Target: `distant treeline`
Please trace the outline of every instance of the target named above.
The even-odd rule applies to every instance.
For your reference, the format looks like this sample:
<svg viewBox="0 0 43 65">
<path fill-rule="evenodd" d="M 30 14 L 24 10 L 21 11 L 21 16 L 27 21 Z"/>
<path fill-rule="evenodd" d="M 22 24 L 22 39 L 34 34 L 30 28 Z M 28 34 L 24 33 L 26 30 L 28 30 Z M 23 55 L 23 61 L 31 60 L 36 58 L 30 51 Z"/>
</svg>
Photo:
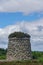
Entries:
<svg viewBox="0 0 43 65">
<path fill-rule="evenodd" d="M 38 60 L 43 62 L 43 52 L 36 51 L 32 51 L 32 59 Z M 7 49 L 5 50 L 6 49 L 1 49 L 0 47 L 0 59 L 5 59 L 6 57 Z"/>
<path fill-rule="evenodd" d="M 33 59 L 37 59 L 41 57 L 43 57 L 43 52 L 37 51 L 33 51 L 32 54 Z"/>
<path fill-rule="evenodd" d="M 3 55 L 5 55 L 7 51 L 7 48 L 6 50 L 1 48 L 0 49 L 0 56 Z"/>
<path fill-rule="evenodd" d="M 43 52 L 37 51 L 32 51 L 32 58 L 35 59 L 40 58 L 38 57 L 43 57 Z M 0 55 L 5 55 L 7 53 L 7 49 L 4 49 L 0 48 Z"/>
<path fill-rule="evenodd" d="M 0 49 L 0 60 L 6 59 L 7 48 L 6 50 L 1 48 Z"/>
</svg>

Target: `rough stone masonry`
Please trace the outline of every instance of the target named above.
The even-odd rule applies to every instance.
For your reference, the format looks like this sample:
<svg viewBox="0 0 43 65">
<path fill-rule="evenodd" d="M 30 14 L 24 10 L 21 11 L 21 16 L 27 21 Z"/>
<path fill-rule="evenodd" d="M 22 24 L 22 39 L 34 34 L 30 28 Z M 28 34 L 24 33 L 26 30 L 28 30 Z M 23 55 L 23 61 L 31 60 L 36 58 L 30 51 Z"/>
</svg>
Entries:
<svg viewBox="0 0 43 65">
<path fill-rule="evenodd" d="M 23 60 L 30 60 L 31 58 L 31 48 L 30 39 L 30 35 L 27 34 L 22 32 L 15 32 L 11 34 L 10 34 L 8 38 L 9 38 L 9 41 L 7 53 L 7 60 L 14 60 L 18 61 Z"/>
</svg>

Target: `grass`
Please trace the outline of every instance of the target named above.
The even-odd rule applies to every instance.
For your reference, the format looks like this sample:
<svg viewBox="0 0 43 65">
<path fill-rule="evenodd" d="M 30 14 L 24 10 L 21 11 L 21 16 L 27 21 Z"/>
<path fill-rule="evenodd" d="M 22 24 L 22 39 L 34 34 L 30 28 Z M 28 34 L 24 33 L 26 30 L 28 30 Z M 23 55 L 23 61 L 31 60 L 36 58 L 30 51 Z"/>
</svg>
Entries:
<svg viewBox="0 0 43 65">
<path fill-rule="evenodd" d="M 0 62 L 0 65 L 43 65 L 43 63 L 36 62 L 32 61 L 31 62 L 29 61 L 21 61 L 23 62 L 19 61 L 14 61 L 16 62 L 13 61 L 11 62 Z"/>
<path fill-rule="evenodd" d="M 6 59 L 6 56 L 5 55 L 1 55 L 0 58 L 0 60 Z"/>
</svg>

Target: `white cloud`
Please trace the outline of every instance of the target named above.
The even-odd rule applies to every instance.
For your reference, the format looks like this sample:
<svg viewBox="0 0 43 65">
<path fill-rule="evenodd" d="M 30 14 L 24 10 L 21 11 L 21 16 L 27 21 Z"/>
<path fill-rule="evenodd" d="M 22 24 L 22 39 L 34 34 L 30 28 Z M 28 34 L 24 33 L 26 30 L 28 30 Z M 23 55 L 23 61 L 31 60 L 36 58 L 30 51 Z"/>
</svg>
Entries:
<svg viewBox="0 0 43 65">
<path fill-rule="evenodd" d="M 18 31 L 23 31 L 21 32 L 29 33 L 31 36 L 31 44 L 32 50 L 41 50 L 39 51 L 43 50 L 43 19 L 42 19 L 35 21 L 31 22 L 27 22 L 25 21 L 19 22 L 13 25 L 10 25 L 6 27 L 1 29 L 0 27 L 0 47 L 5 47 L 3 48 L 7 47 L 8 43 L 8 35 L 13 32 Z"/>
<path fill-rule="evenodd" d="M 22 12 L 26 14 L 33 12 L 38 12 L 43 11 L 43 0 L 0 0 L 0 11 L 3 12 Z"/>
</svg>

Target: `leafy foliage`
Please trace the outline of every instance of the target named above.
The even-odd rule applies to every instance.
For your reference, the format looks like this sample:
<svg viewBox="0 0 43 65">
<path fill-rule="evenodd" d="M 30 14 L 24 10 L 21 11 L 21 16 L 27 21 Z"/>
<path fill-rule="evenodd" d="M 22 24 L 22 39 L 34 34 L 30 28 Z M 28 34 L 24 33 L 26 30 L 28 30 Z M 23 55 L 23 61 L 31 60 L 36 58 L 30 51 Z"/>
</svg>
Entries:
<svg viewBox="0 0 43 65">
<path fill-rule="evenodd" d="M 8 50 L 2 49 L 0 47 L 0 55 L 5 55 L 7 51 Z"/>
<path fill-rule="evenodd" d="M 38 61 L 43 62 L 43 52 L 34 51 L 33 53 L 32 51 L 32 58 L 38 60 Z"/>
<path fill-rule="evenodd" d="M 3 49 L 0 48 L 0 59 L 5 59 L 6 58 L 6 54 L 7 50 Z"/>
</svg>

